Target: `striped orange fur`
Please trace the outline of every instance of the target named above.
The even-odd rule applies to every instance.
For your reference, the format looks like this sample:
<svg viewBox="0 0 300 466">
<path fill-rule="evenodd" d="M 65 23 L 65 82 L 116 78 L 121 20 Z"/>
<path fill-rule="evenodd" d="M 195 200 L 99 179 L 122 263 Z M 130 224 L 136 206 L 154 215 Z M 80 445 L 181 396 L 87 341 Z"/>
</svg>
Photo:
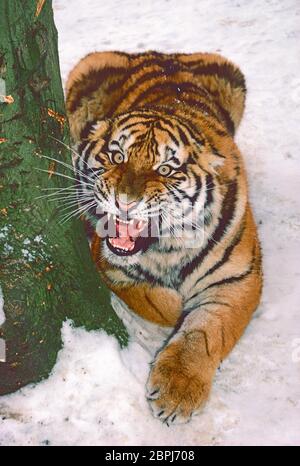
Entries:
<svg viewBox="0 0 300 466">
<path fill-rule="evenodd" d="M 100 213 L 90 209 L 85 214 L 93 257 L 105 282 L 137 315 L 159 326 L 170 327 L 174 332 L 156 356 L 150 372 L 147 389 L 149 402 L 154 414 L 167 424 L 187 421 L 207 400 L 215 370 L 241 336 L 259 302 L 262 284 L 261 253 L 255 224 L 248 199 L 246 175 L 241 155 L 233 138 L 244 111 L 246 88 L 243 74 L 232 62 L 216 54 L 165 54 L 154 52 L 135 54 L 106 52 L 91 54 L 82 59 L 71 72 L 67 84 L 67 109 L 71 131 L 78 157 L 76 163 L 82 193 L 94 194 L 100 207 Z M 152 221 L 144 220 L 145 214 L 170 227 L 170 236 L 154 234 L 142 239 L 142 228 L 148 228 Z M 196 237 L 192 248 L 189 238 L 178 234 L 179 210 L 183 212 Z M 105 235 L 99 227 L 103 221 L 109 227 L 111 217 L 112 213 L 118 232 L 115 236 Z M 122 216 L 125 210 L 132 222 L 133 234 Z"/>
</svg>

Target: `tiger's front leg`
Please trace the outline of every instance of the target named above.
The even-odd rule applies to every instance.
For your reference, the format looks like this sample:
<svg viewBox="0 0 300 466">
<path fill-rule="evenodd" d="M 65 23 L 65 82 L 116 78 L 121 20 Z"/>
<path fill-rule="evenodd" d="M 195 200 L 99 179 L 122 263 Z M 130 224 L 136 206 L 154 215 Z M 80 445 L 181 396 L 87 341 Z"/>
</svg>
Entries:
<svg viewBox="0 0 300 466">
<path fill-rule="evenodd" d="M 260 296 L 260 275 L 255 269 L 241 280 L 225 285 L 211 288 L 204 293 L 198 306 L 187 314 L 177 333 L 171 338 L 169 342 L 158 354 L 152 366 L 147 386 L 147 396 L 154 415 L 167 424 L 187 422 L 195 412 L 199 410 L 208 397 L 215 372 L 220 363 L 233 347 L 242 334 L 256 307 Z"/>
</svg>

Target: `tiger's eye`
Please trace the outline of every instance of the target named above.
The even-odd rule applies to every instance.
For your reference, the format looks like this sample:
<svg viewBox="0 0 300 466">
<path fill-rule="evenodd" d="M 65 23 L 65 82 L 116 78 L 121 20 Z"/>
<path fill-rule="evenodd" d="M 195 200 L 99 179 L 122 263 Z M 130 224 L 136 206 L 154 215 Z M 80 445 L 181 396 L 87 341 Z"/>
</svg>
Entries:
<svg viewBox="0 0 300 466">
<path fill-rule="evenodd" d="M 168 176 L 171 172 L 172 170 L 170 166 L 166 165 L 163 165 L 159 167 L 158 170 L 157 170 L 160 175 L 164 176 Z"/>
<path fill-rule="evenodd" d="M 124 162 L 124 155 L 120 152 L 116 152 L 111 155 L 111 159 L 114 164 L 120 164 Z"/>
</svg>

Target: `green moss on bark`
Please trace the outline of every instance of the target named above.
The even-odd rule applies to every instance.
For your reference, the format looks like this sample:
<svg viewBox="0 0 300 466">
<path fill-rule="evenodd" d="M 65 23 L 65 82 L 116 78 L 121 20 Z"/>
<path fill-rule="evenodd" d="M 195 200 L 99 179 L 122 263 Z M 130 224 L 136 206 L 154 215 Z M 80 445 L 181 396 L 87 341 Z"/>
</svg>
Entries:
<svg viewBox="0 0 300 466">
<path fill-rule="evenodd" d="M 69 134 L 66 120 L 57 49 L 57 32 L 54 24 L 51 1 L 47 0 L 42 7 L 40 14 L 36 14 L 37 5 L 43 3 L 33 0 L 2 0 L 0 8 L 0 76 L 5 82 L 7 95 L 12 95 L 13 103 L 0 103 L 0 281 L 4 296 L 6 321 L 0 329 L 0 337 L 5 339 L 7 347 L 7 362 L 0 362 L 0 394 L 11 392 L 30 382 L 36 382 L 48 375 L 56 361 L 57 353 L 61 346 L 61 323 L 68 318 L 73 320 L 75 325 L 92 329 L 101 328 L 117 336 L 122 345 L 127 342 L 127 333 L 111 307 L 109 292 L 100 279 L 91 258 L 82 223 L 75 219 L 63 224 L 59 222 L 60 204 L 35 199 L 42 194 L 42 189 L 66 187 L 72 184 L 71 180 L 42 172 L 35 169 L 56 170 L 65 175 L 71 174 L 58 164 L 55 168 L 50 161 L 40 155 L 45 155 L 70 163 L 71 155 L 55 138 L 69 144 Z"/>
</svg>

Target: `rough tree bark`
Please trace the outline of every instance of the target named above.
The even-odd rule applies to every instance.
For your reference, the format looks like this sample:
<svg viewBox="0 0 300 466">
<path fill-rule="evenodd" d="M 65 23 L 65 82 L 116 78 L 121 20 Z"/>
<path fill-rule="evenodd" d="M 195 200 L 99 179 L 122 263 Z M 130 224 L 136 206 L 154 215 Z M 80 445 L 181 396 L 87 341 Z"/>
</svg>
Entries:
<svg viewBox="0 0 300 466">
<path fill-rule="evenodd" d="M 0 258 L 0 281 L 4 296 L 6 321 L 0 328 L 0 338 L 5 340 L 7 349 L 6 362 L 0 362 L 0 394 L 9 393 L 30 382 L 37 382 L 49 374 L 56 360 L 57 353 L 61 346 L 61 323 L 69 317 L 76 326 L 84 326 L 88 329 L 103 328 L 109 333 L 117 336 L 122 345 L 127 342 L 127 333 L 111 307 L 109 293 L 100 280 L 91 259 L 82 224 L 76 218 L 64 224 L 58 223 L 59 204 L 36 199 L 42 193 L 42 188 L 61 188 L 72 184 L 71 180 L 50 174 L 55 170 L 71 176 L 69 171 L 43 158 L 41 154 L 71 163 L 71 153 L 49 136 L 56 138 L 68 144 L 69 136 L 65 113 L 57 50 L 57 32 L 54 24 L 51 0 L 0 0 L 0 88 L 4 94 L 1 98 L 0 109 Z M 48 173 L 37 171 L 35 167 L 47 170 Z"/>
</svg>

